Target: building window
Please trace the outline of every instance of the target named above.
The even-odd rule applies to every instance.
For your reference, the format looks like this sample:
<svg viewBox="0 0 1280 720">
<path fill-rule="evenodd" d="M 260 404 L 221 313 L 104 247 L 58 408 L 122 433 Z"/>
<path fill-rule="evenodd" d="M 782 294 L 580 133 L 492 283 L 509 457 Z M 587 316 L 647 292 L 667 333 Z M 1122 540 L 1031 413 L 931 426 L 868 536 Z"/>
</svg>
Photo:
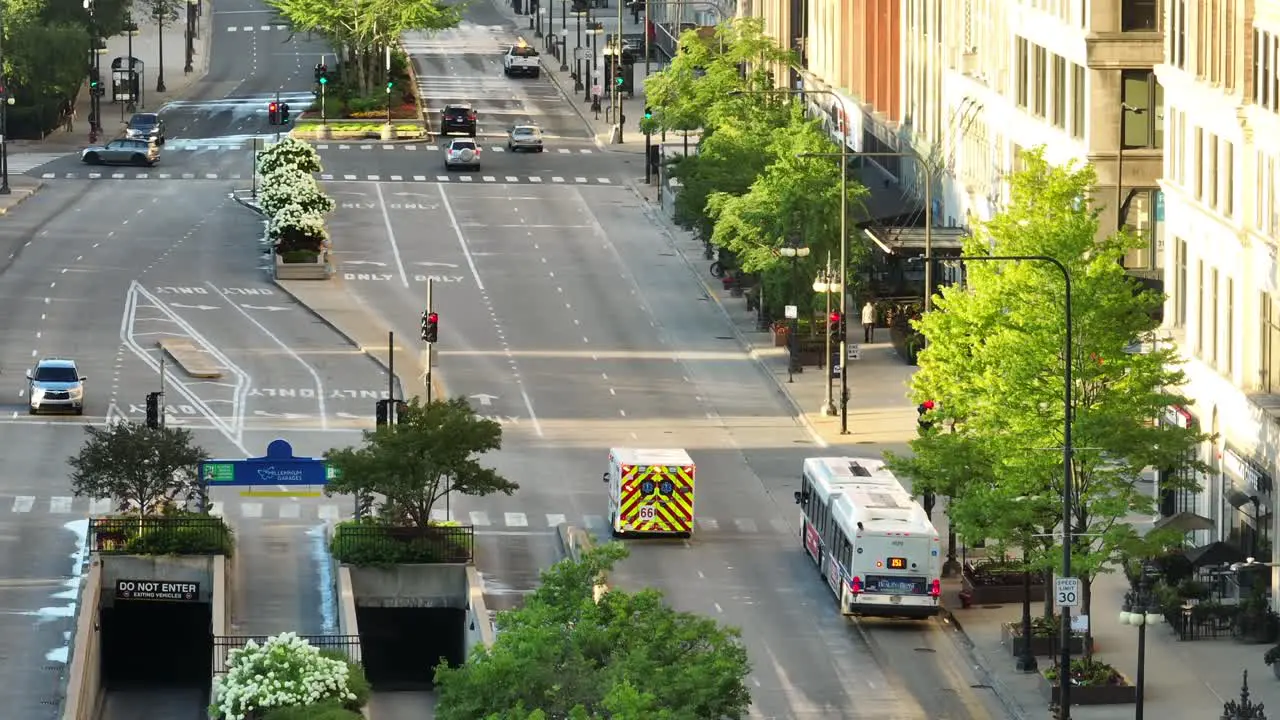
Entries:
<svg viewBox="0 0 1280 720">
<path fill-rule="evenodd" d="M 1197 260 L 1198 313 L 1196 339 L 1194 349 L 1197 355 L 1203 353 L 1206 323 L 1206 301 L 1205 268 L 1203 260 Z"/>
<path fill-rule="evenodd" d="M 1187 309 L 1187 242 L 1181 238 L 1175 237 L 1174 241 L 1175 249 L 1175 272 L 1173 293 L 1174 311 L 1174 327 L 1184 328 L 1186 323 Z"/>
<path fill-rule="evenodd" d="M 1172 64 L 1182 70 L 1186 69 L 1187 2 L 1187 0 L 1173 0 L 1169 13 L 1172 30 L 1170 41 L 1172 60 Z"/>
<path fill-rule="evenodd" d="M 1221 367 L 1222 373 L 1229 377 L 1233 376 L 1234 366 L 1234 284 L 1233 278 L 1227 277 L 1224 284 L 1224 297 L 1225 301 L 1224 312 L 1224 330 L 1223 363 Z"/>
<path fill-rule="evenodd" d="M 1205 359 L 1216 366 L 1219 366 L 1219 284 L 1219 271 L 1215 267 L 1208 274 L 1209 307 L 1207 314 L 1209 325 L 1207 332 L 1209 344 L 1204 353 Z"/>
<path fill-rule="evenodd" d="M 1261 328 L 1259 383 L 1259 390 L 1268 394 L 1280 394 L 1280 315 L 1273 300 L 1269 294 L 1261 292 L 1259 300 L 1259 313 L 1261 321 Z"/>
<path fill-rule="evenodd" d="M 1072 64 L 1071 136 L 1080 140 L 1085 137 L 1086 89 L 1086 72 L 1083 66 Z"/>
<path fill-rule="evenodd" d="M 1067 86 L 1066 61 L 1062 56 L 1054 55 L 1052 59 L 1053 75 L 1053 94 L 1052 123 L 1059 128 L 1066 128 L 1066 112 Z"/>
<path fill-rule="evenodd" d="M 1028 81 L 1029 53 L 1028 43 L 1025 38 L 1016 37 L 1016 71 L 1017 75 L 1016 88 L 1017 103 L 1019 107 L 1026 108 L 1028 104 Z"/>
<path fill-rule="evenodd" d="M 1194 133 L 1194 149 L 1192 155 L 1192 159 L 1194 163 L 1191 172 L 1194 177 L 1194 190 L 1193 195 L 1198 201 L 1203 197 L 1204 185 L 1203 179 L 1204 177 L 1202 169 L 1204 165 L 1204 132 L 1201 128 L 1196 127 Z"/>
<path fill-rule="evenodd" d="M 1219 139 L 1217 135 L 1210 132 L 1204 166 L 1203 178 L 1208 190 L 1208 196 L 1205 200 L 1210 207 L 1216 209 L 1219 201 L 1219 177 L 1218 173 L 1220 146 Z"/>
<path fill-rule="evenodd" d="M 1033 65 L 1031 74 L 1032 112 L 1039 117 L 1046 117 L 1046 88 L 1048 81 L 1047 52 L 1044 48 L 1033 44 L 1032 49 Z"/>
<path fill-rule="evenodd" d="M 1255 103 L 1274 112 L 1280 111 L 1280 70 L 1277 55 L 1277 38 L 1271 33 L 1254 29 L 1254 60 L 1256 73 L 1254 95 Z"/>
<path fill-rule="evenodd" d="M 1122 32 L 1145 31 L 1157 31 L 1157 0 L 1121 0 L 1121 28 Z"/>
<path fill-rule="evenodd" d="M 1220 178 L 1224 187 L 1221 192 L 1222 210 L 1227 217 L 1234 217 L 1235 204 L 1234 191 L 1235 187 L 1234 180 L 1234 171 L 1236 147 L 1232 142 L 1224 142 L 1223 166 Z"/>
<path fill-rule="evenodd" d="M 1122 70 L 1122 103 L 1129 109 L 1121 109 L 1124 116 L 1123 148 L 1127 149 L 1142 148 L 1160 149 L 1163 144 L 1163 91 L 1152 70 Z"/>
</svg>

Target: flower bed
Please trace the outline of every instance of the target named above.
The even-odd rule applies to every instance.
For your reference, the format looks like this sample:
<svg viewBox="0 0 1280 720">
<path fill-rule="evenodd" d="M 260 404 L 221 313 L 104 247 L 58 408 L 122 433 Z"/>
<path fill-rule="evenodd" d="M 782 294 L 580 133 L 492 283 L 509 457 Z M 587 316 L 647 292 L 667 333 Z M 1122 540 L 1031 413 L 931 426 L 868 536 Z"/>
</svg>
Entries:
<svg viewBox="0 0 1280 720">
<path fill-rule="evenodd" d="M 341 720 L 360 717 L 358 712 L 368 701 L 370 688 L 361 668 L 338 654 L 322 652 L 292 632 L 270 637 L 261 645 L 250 640 L 243 649 L 234 650 L 229 654 L 226 675 L 215 675 L 210 716 L 216 720 L 286 720 L 290 718 Z"/>
<path fill-rule="evenodd" d="M 999 561 L 988 561 L 981 563 L 966 563 L 962 575 L 963 589 L 972 596 L 971 603 L 977 605 L 988 605 L 1021 603 L 1024 598 L 1023 571 L 1018 564 Z M 1033 573 L 1031 578 L 1030 597 L 1031 602 L 1043 601 L 1045 594 L 1045 587 L 1041 573 Z"/>
<path fill-rule="evenodd" d="M 323 126 L 326 130 L 329 138 L 338 140 L 345 139 L 379 139 L 386 124 L 366 121 L 329 121 L 325 123 L 307 119 L 296 122 L 290 137 L 311 138 L 317 137 Z M 427 136 L 427 131 L 422 124 L 393 123 L 397 139 L 419 139 Z"/>
<path fill-rule="evenodd" d="M 1071 661 L 1071 705 L 1095 705 L 1135 703 L 1137 698 L 1136 689 L 1124 676 L 1108 664 L 1089 659 L 1080 658 Z M 1042 693 L 1050 704 L 1057 704 L 1060 689 L 1056 667 L 1049 667 L 1042 672 Z"/>
<path fill-rule="evenodd" d="M 1052 656 L 1059 645 L 1060 616 L 1055 616 L 1051 619 L 1037 617 L 1033 618 L 1031 649 L 1033 655 L 1039 657 Z M 1002 623 L 1002 642 L 1009 650 L 1012 656 L 1017 657 L 1023 654 L 1023 642 L 1021 621 Z M 1070 642 L 1072 656 L 1080 656 L 1084 655 L 1084 634 L 1072 633 Z"/>
<path fill-rule="evenodd" d="M 261 176 L 261 188 L 258 201 L 259 208 L 268 221 L 268 236 L 280 264 L 314 265 L 323 263 L 328 247 L 328 238 L 324 216 L 335 208 L 334 201 L 323 193 L 313 175 L 321 169 L 318 153 L 309 144 L 292 138 L 286 138 L 259 153 L 258 170 Z"/>
</svg>

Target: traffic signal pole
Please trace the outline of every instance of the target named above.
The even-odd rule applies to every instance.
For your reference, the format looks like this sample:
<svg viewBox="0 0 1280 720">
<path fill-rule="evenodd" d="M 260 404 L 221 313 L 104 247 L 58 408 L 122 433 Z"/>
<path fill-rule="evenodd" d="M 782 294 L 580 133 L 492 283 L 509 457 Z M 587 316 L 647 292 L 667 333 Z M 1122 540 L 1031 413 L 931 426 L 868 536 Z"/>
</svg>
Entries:
<svg viewBox="0 0 1280 720">
<path fill-rule="evenodd" d="M 624 141 L 624 125 L 622 88 L 617 79 L 621 77 L 622 67 L 622 43 L 621 34 L 623 26 L 623 7 L 625 3 L 621 0 L 617 0 L 617 30 L 614 35 L 613 74 L 613 93 L 615 100 L 613 114 L 616 124 L 616 143 L 621 145 Z"/>
<path fill-rule="evenodd" d="M 433 361 L 434 343 L 428 343 L 426 351 L 425 376 L 425 390 L 427 403 L 432 402 L 432 369 Z M 426 306 L 428 314 L 434 313 L 433 298 L 433 282 L 432 278 L 428 277 L 426 285 Z"/>
</svg>

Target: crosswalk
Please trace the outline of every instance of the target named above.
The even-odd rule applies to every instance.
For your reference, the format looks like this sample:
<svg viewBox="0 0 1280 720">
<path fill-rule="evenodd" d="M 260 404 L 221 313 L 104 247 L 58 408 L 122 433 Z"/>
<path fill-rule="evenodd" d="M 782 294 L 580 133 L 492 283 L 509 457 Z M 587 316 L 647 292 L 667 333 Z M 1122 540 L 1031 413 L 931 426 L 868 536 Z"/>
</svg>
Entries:
<svg viewBox="0 0 1280 720">
<path fill-rule="evenodd" d="M 430 152 L 438 152 L 442 150 L 442 146 L 426 144 L 315 144 L 315 149 L 319 151 L 328 151 L 337 150 L 341 151 L 354 150 L 369 151 L 373 150 L 407 152 L 425 151 Z M 566 155 L 589 155 L 594 153 L 594 149 L 586 148 L 562 148 L 547 147 L 545 152 Z M 482 151 L 497 153 L 510 152 L 505 145 L 494 145 L 486 147 L 480 147 Z"/>
<path fill-rule="evenodd" d="M 614 179 L 607 177 L 569 176 L 529 176 L 456 174 L 420 175 L 342 174 L 318 174 L 317 179 L 325 181 L 366 182 L 389 182 L 486 184 L 537 184 L 612 185 L 619 184 Z M 114 172 L 57 173 L 51 172 L 41 173 L 40 178 L 47 180 L 63 179 L 68 180 L 240 180 L 249 178 L 248 173 L 167 173 L 118 171 Z"/>
<path fill-rule="evenodd" d="M 269 25 L 250 25 L 228 26 L 226 29 L 227 32 L 282 32 L 291 30 L 288 25 L 278 24 L 271 24 Z"/>
<path fill-rule="evenodd" d="M 7 158 L 8 172 L 12 174 L 26 173 L 47 163 L 66 157 L 69 153 L 10 153 Z"/>
<path fill-rule="evenodd" d="M 436 509 L 431 512 L 432 520 L 438 522 L 450 521 L 473 526 L 478 533 L 511 533 L 550 532 L 560 524 L 569 523 L 597 532 L 606 532 L 609 524 L 603 514 L 529 513 L 518 511 L 451 511 Z M 244 501 L 215 501 L 210 505 L 211 514 L 233 521 L 306 521 L 337 522 L 353 517 L 351 502 L 326 502 L 318 503 L 294 500 Z M 7 517 L 40 515 L 94 517 L 106 515 L 115 512 L 115 503 L 109 499 L 94 499 L 66 496 L 0 495 L 0 521 Z M 762 534 L 790 534 L 795 531 L 789 524 L 777 518 L 766 520 L 748 517 L 727 518 L 723 517 L 700 516 L 695 519 L 697 531 L 705 533 Z"/>
</svg>

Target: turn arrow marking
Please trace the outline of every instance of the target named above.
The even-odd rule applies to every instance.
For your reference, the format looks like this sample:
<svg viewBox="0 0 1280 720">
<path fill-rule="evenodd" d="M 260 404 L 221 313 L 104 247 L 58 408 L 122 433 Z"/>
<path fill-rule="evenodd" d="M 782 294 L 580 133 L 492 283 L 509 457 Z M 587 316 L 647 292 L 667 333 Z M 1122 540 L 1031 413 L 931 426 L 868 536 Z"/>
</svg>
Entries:
<svg viewBox="0 0 1280 720">
<path fill-rule="evenodd" d="M 375 261 L 353 260 L 351 261 L 343 261 L 342 264 L 351 265 L 371 265 L 381 267 L 387 267 L 386 263 Z"/>
<path fill-rule="evenodd" d="M 260 306 L 244 304 L 240 306 L 246 309 L 248 309 L 271 311 L 283 311 L 288 310 L 288 308 L 276 306 Z"/>
<path fill-rule="evenodd" d="M 253 415 L 261 417 L 292 419 L 305 419 L 311 416 L 305 414 L 285 413 L 272 413 L 259 410 L 255 410 Z"/>
<path fill-rule="evenodd" d="M 220 309 L 216 306 L 200 305 L 188 305 L 176 303 L 169 303 L 169 306 L 175 308 L 209 310 Z"/>
<path fill-rule="evenodd" d="M 482 406 L 489 406 L 492 404 L 492 400 L 496 400 L 500 396 L 496 396 L 482 393 L 471 395 L 470 397 L 478 400 Z"/>
<path fill-rule="evenodd" d="M 456 264 L 441 262 L 415 262 L 416 265 L 424 266 L 429 267 L 436 267 L 456 268 L 460 267 Z"/>
</svg>

